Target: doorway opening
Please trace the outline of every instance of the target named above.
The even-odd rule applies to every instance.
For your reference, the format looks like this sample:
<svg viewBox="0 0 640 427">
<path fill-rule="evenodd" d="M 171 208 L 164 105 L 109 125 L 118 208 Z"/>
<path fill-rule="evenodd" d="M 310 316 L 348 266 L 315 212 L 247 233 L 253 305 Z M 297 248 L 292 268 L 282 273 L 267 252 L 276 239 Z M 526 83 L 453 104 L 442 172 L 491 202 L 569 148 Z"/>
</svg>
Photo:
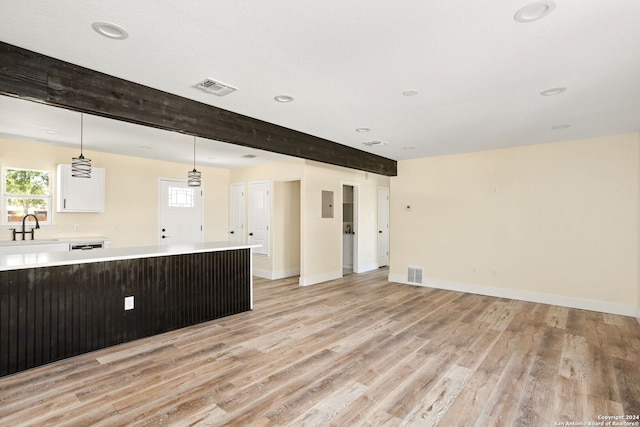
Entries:
<svg viewBox="0 0 640 427">
<path fill-rule="evenodd" d="M 343 276 L 350 274 L 357 270 L 357 241 L 356 237 L 357 221 L 357 200 L 358 186 L 347 184 L 343 184 L 342 189 L 342 267 Z"/>
</svg>

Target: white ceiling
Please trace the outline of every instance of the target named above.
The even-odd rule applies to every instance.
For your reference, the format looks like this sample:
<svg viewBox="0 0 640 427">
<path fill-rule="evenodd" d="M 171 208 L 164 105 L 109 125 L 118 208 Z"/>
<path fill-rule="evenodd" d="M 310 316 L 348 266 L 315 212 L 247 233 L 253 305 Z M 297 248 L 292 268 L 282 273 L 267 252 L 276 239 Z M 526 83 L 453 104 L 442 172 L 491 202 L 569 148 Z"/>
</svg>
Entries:
<svg viewBox="0 0 640 427">
<path fill-rule="evenodd" d="M 406 0 L 402 2 L 362 0 L 321 1 L 205 0 L 178 1 L 162 0 L 68 0 L 48 1 L 0 0 L 0 40 L 5 42 L 135 82 L 397 160 L 640 131 L 640 0 L 556 0 L 556 10 L 540 20 L 524 23 L 514 21 L 514 14 L 531 0 Z M 154 151 L 159 157 L 174 139 L 190 142 L 190 137 L 151 129 L 152 135 L 128 125 L 125 151 Z M 18 134 L 46 125 L 54 128 L 66 118 L 48 123 L 35 112 L 30 117 L 3 119 L 11 105 L 4 98 L 0 104 L 0 133 Z M 208 77 L 239 88 L 225 98 L 207 94 L 192 86 Z M 124 27 L 130 36 L 124 40 L 113 40 L 97 34 L 90 24 L 103 20 Z M 68 116 L 65 133 L 77 129 L 79 120 L 77 113 Z M 562 86 L 568 89 L 557 96 L 540 96 L 542 90 Z M 286 104 L 274 102 L 274 95 L 292 95 L 296 100 Z M 206 140 L 210 158 L 222 146 Z M 368 148 L 363 141 L 382 140 L 386 145 Z M 85 122 L 86 132 L 97 132 L 90 127 L 99 119 L 92 117 Z M 407 89 L 419 91 L 416 96 L 402 96 Z M 111 126 L 103 123 L 100 131 L 108 133 Z M 252 150 L 241 148 L 231 158 Z M 356 132 L 355 128 L 371 128 L 367 133 Z M 561 124 L 571 127 L 553 130 Z"/>
</svg>

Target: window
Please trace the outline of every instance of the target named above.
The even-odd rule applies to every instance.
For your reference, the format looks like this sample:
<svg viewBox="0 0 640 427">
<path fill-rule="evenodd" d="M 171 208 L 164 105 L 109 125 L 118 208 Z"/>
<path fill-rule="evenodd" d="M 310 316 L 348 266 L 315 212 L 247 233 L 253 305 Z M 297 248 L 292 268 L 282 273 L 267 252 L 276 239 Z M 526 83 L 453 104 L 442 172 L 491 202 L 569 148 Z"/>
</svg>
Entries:
<svg viewBox="0 0 640 427">
<path fill-rule="evenodd" d="M 2 223 L 7 224 L 12 224 L 21 223 L 24 216 L 28 214 L 36 215 L 40 223 L 50 223 L 51 219 L 51 204 L 50 173 L 45 171 L 11 168 L 5 168 L 3 184 L 4 189 L 3 196 L 3 216 Z"/>
<path fill-rule="evenodd" d="M 190 208 L 194 206 L 193 193 L 193 189 L 191 188 L 169 187 L 169 196 L 168 207 L 183 207 Z"/>
</svg>

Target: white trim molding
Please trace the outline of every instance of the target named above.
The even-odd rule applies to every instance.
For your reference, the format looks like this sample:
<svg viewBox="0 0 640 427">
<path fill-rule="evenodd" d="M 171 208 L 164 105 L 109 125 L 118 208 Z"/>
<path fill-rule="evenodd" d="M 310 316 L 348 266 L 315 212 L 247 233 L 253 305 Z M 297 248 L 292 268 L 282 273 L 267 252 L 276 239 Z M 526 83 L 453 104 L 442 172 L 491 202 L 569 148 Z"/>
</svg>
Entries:
<svg viewBox="0 0 640 427">
<path fill-rule="evenodd" d="M 408 282 L 406 277 L 399 275 L 395 275 L 389 274 L 388 281 L 416 286 L 420 286 L 461 292 L 518 300 L 553 305 L 581 309 L 633 317 L 638 315 L 638 308 L 634 306 L 604 301 L 535 292 L 492 287 L 483 285 L 442 281 L 429 279 L 425 279 L 422 285 Z"/>
<path fill-rule="evenodd" d="M 297 269 L 293 269 L 277 271 L 262 270 L 254 269 L 253 274 L 258 277 L 271 280 L 274 280 L 297 276 L 301 273 L 299 268 Z"/>
<path fill-rule="evenodd" d="M 338 279 L 342 277 L 342 269 L 341 271 L 326 273 L 321 275 L 310 277 L 300 277 L 299 282 L 299 286 L 308 286 L 333 280 Z"/>
<path fill-rule="evenodd" d="M 376 270 L 380 267 L 379 266 L 377 263 L 372 263 L 370 264 L 366 264 L 361 266 L 357 266 L 359 267 L 357 271 L 353 271 L 356 273 L 363 273 Z"/>
</svg>

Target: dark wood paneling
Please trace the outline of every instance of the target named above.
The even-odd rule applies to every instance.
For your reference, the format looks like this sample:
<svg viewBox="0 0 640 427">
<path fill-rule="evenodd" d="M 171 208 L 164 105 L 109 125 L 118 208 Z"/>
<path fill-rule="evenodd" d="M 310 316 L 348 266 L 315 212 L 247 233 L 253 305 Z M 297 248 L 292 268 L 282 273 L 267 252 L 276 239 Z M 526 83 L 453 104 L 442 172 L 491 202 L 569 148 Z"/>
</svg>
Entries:
<svg viewBox="0 0 640 427">
<path fill-rule="evenodd" d="M 202 137 L 283 154 L 390 176 L 397 175 L 397 162 L 392 160 L 324 139 L 205 104 L 75 65 L 5 43 L 0 42 L 0 94 L 27 99 L 73 110 L 129 122 Z"/>
<path fill-rule="evenodd" d="M 0 376 L 9 374 L 75 355 L 237 313 L 250 310 L 250 249 L 81 264 L 0 272 Z M 134 296 L 136 307 L 132 310 L 124 311 L 125 296 Z"/>
</svg>

